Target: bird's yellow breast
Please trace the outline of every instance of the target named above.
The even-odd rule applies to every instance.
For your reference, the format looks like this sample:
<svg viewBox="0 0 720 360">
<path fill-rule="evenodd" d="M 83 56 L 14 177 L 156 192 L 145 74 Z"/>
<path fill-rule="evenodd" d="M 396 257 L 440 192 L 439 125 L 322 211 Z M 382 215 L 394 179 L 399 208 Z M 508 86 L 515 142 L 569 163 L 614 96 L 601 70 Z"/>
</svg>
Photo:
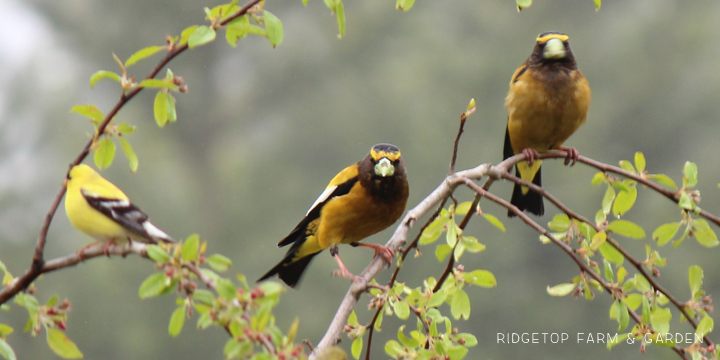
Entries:
<svg viewBox="0 0 720 360">
<path fill-rule="evenodd" d="M 519 153 L 525 148 L 532 148 L 540 152 L 544 152 L 559 146 L 585 122 L 590 100 L 590 90 L 587 82 L 578 69 L 569 73 L 562 72 L 555 73 L 552 78 L 544 77 L 540 72 L 529 69 L 514 82 L 505 101 L 505 105 L 508 109 L 508 130 L 514 153 Z"/>
<path fill-rule="evenodd" d="M 99 241 L 107 241 L 114 238 L 117 243 L 120 243 L 127 238 L 127 231 L 120 225 L 93 208 L 89 205 L 81 193 L 80 188 L 71 182 L 68 185 L 65 201 L 65 207 L 67 215 L 71 223 L 74 227 Z"/>
</svg>

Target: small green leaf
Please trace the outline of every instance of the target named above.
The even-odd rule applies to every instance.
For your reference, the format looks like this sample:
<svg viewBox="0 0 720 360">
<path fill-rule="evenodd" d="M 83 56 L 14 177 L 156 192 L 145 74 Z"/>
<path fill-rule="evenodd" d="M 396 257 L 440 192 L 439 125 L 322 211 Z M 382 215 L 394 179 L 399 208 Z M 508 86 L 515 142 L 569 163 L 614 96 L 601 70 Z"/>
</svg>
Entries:
<svg viewBox="0 0 720 360">
<path fill-rule="evenodd" d="M 469 333 L 461 333 L 456 335 L 453 337 L 457 340 L 464 340 L 464 344 L 462 344 L 466 347 L 472 347 L 477 346 L 478 342 L 477 338 L 473 335 Z"/>
<path fill-rule="evenodd" d="M 446 234 L 446 242 L 450 247 L 454 247 L 457 242 L 458 238 L 458 233 L 461 231 L 457 225 L 452 221 L 450 221 L 448 225 L 447 231 Z"/>
<path fill-rule="evenodd" d="M 170 81 L 163 79 L 146 79 L 142 81 L 137 85 L 143 88 L 166 89 L 178 90 L 178 86 Z"/>
<path fill-rule="evenodd" d="M 652 236 L 653 240 L 657 241 L 658 246 L 662 246 L 674 238 L 681 225 L 680 221 L 673 223 L 667 223 L 660 226 L 653 232 Z"/>
<path fill-rule="evenodd" d="M 58 329 L 48 328 L 47 331 L 47 341 L 49 346 L 55 354 L 64 359 L 79 359 L 84 357 L 74 342 L 67 337 L 64 332 Z"/>
<path fill-rule="evenodd" d="M 467 282 L 471 284 L 476 285 L 481 287 L 492 288 L 497 286 L 497 281 L 493 273 L 489 271 L 485 270 L 475 270 L 468 273 L 463 273 L 463 279 Z"/>
<path fill-rule="evenodd" d="M 467 202 L 460 203 L 455 209 L 455 214 L 458 215 L 466 215 L 470 210 L 472 206 L 472 202 L 470 201 L 465 201 Z"/>
<path fill-rule="evenodd" d="M 351 347 L 351 351 L 352 355 L 355 359 L 359 359 L 360 355 L 362 354 L 363 344 L 363 339 L 362 337 L 358 337 L 354 339 Z"/>
<path fill-rule="evenodd" d="M 601 7 L 601 0 L 594 0 L 595 5 L 596 9 L 596 11 L 599 11 Z M 637 165 L 637 160 L 636 163 Z M 640 169 L 639 171 L 641 171 Z M 609 343 L 608 345 L 610 345 Z"/>
<path fill-rule="evenodd" d="M 696 334 L 698 337 L 703 338 L 713 330 L 714 326 L 714 320 L 710 317 L 706 315 L 700 322 L 696 330 Z"/>
<path fill-rule="evenodd" d="M 687 161 L 684 166 L 683 172 L 685 176 L 684 175 L 683 184 L 687 187 L 694 187 L 697 185 L 698 177 L 698 171 L 697 166 L 694 162 Z"/>
<path fill-rule="evenodd" d="M 221 277 L 217 282 L 216 286 L 216 290 L 218 294 L 222 297 L 227 300 L 231 300 L 235 298 L 237 290 L 234 284 L 230 281 Z"/>
<path fill-rule="evenodd" d="M 171 285 L 171 279 L 163 273 L 156 273 L 151 275 L 141 284 L 138 292 L 140 299 L 144 299 L 160 295 L 165 289 Z"/>
<path fill-rule="evenodd" d="M 551 287 L 547 285 L 547 293 L 552 296 L 562 297 L 567 295 L 573 292 L 577 286 L 577 284 L 571 283 L 563 283 Z"/>
<path fill-rule="evenodd" d="M 548 224 L 548 226 L 551 230 L 561 232 L 567 231 L 571 223 L 569 217 L 565 214 L 556 214 L 553 218 Z"/>
<path fill-rule="evenodd" d="M 121 79 L 120 75 L 110 71 L 101 70 L 96 72 L 90 77 L 90 85 L 92 89 L 96 83 L 100 80 L 105 78 L 109 78 L 119 83 L 121 83 L 122 79 Z"/>
<path fill-rule="evenodd" d="M 693 222 L 693 233 L 697 241 L 702 245 L 706 247 L 714 247 L 720 244 L 716 234 L 709 225 L 705 219 L 695 219 Z"/>
<path fill-rule="evenodd" d="M 100 124 L 104 120 L 105 116 L 95 105 L 91 104 L 87 105 L 77 105 L 72 108 L 70 112 L 79 114 L 88 118 L 92 120 L 96 124 Z"/>
<path fill-rule="evenodd" d="M 410 10 L 414 4 L 415 0 L 396 0 L 396 8 L 397 10 L 406 11 Z"/>
<path fill-rule="evenodd" d="M 633 174 L 636 174 L 637 172 L 633 166 L 629 161 L 625 160 L 621 160 L 619 163 L 620 167 L 624 170 Z"/>
<path fill-rule="evenodd" d="M 103 169 L 109 167 L 112 163 L 114 159 L 116 148 L 115 144 L 110 138 L 104 137 L 97 142 L 97 147 L 94 152 L 94 163 L 99 169 Z"/>
<path fill-rule="evenodd" d="M 404 352 L 404 347 L 399 343 L 395 340 L 389 340 L 386 344 L 384 348 L 386 353 L 392 358 L 397 358 L 397 356 L 403 352 Z"/>
<path fill-rule="evenodd" d="M 283 40 L 283 26 L 281 20 L 269 11 L 265 10 L 264 13 L 265 27 L 267 31 L 267 37 L 273 47 L 275 47 L 280 44 Z"/>
<path fill-rule="evenodd" d="M 696 294 L 698 294 L 702 288 L 703 278 L 703 272 L 701 266 L 694 265 L 689 268 L 689 283 L 691 291 L 691 296 L 696 299 Z"/>
<path fill-rule="evenodd" d="M 612 204 L 615 198 L 615 191 L 612 185 L 608 185 L 607 189 L 604 195 L 602 202 L 602 209 L 604 214 L 606 215 L 610 213 L 611 207 Z"/>
<path fill-rule="evenodd" d="M 613 213 L 617 216 L 621 216 L 631 209 L 635 202 L 637 198 L 637 190 L 636 186 L 632 186 L 628 185 L 628 191 L 623 191 L 617 194 L 616 200 L 613 205 Z M 633 180 L 633 185 L 635 184 Z"/>
<path fill-rule="evenodd" d="M 452 316 L 456 319 L 462 318 L 466 320 L 469 319 L 471 309 L 469 297 L 467 293 L 463 289 L 457 288 L 452 298 L 451 303 L 451 312 Z"/>
<path fill-rule="evenodd" d="M 156 122 L 159 127 L 164 127 L 168 120 L 168 114 L 166 93 L 162 91 L 158 91 L 155 98 L 154 103 L 154 117 Z"/>
<path fill-rule="evenodd" d="M 188 237 L 185 241 L 182 246 L 181 256 L 185 261 L 192 262 L 196 260 L 198 256 L 199 244 L 199 235 L 193 234 Z"/>
<path fill-rule="evenodd" d="M 655 181 L 656 182 L 670 187 L 673 189 L 677 189 L 677 185 L 675 183 L 671 178 L 666 175 L 662 174 L 656 174 L 654 175 L 649 175 L 648 178 Z"/>
<path fill-rule="evenodd" d="M 235 19 L 229 23 L 226 27 L 226 39 L 229 44 L 235 48 L 237 41 L 245 37 L 250 34 L 267 37 L 267 31 L 264 29 L 256 25 L 250 24 L 247 16 L 242 16 Z"/>
<path fill-rule="evenodd" d="M 637 169 L 638 173 L 642 173 L 645 171 L 646 161 L 643 153 L 641 152 L 636 152 L 634 158 L 635 166 Z M 599 4 L 600 0 L 596 0 L 596 7 L 599 11 L 600 6 Z"/>
<path fill-rule="evenodd" d="M 186 306 L 182 306 L 175 309 L 171 317 L 169 324 L 168 330 L 170 335 L 174 337 L 180 334 L 181 331 L 184 324 L 186 311 Z"/>
<path fill-rule="evenodd" d="M 477 238 L 469 236 L 463 236 L 462 239 L 462 243 L 464 247 L 468 252 L 475 253 L 481 252 L 485 250 L 486 246 L 478 242 Z"/>
<path fill-rule="evenodd" d="M 531 6 L 532 4 L 532 0 L 516 0 L 517 7 L 518 11 L 519 12 L 524 9 Z"/>
<path fill-rule="evenodd" d="M 167 252 L 157 245 L 150 244 L 146 248 L 147 253 L 150 258 L 157 263 L 164 264 L 168 263 L 170 260 L 170 256 Z"/>
<path fill-rule="evenodd" d="M 0 338 L 0 356 L 1 356 L 8 360 L 17 360 L 16 354 L 12 348 L 4 339 Z"/>
<path fill-rule="evenodd" d="M 596 173 L 591 181 L 591 184 L 596 186 L 601 184 L 606 181 L 606 178 L 605 173 L 601 172 L 597 172 L 599 173 Z"/>
<path fill-rule="evenodd" d="M 408 338 L 404 333 L 404 331 L 405 325 L 401 325 L 399 329 L 397 335 L 398 339 L 405 347 L 410 348 L 414 348 L 420 346 L 419 341 L 413 338 Z"/>
<path fill-rule="evenodd" d="M 607 239 L 607 235 L 605 232 L 601 231 L 596 233 L 592 237 L 590 245 L 590 249 L 595 250 L 597 250 L 601 245 L 605 244 L 605 243 Z"/>
<path fill-rule="evenodd" d="M 123 122 L 119 124 L 117 124 L 117 130 L 119 134 L 125 135 L 133 133 L 138 129 L 136 128 L 138 127 L 129 125 L 127 122 Z"/>
<path fill-rule="evenodd" d="M 351 326 L 358 326 L 359 324 L 359 320 L 358 322 L 357 316 L 354 310 L 352 310 L 350 315 L 348 317 L 347 324 Z"/>
<path fill-rule="evenodd" d="M 166 92 L 167 108 L 167 112 L 168 122 L 173 123 L 177 121 L 176 101 L 172 94 L 168 92 L 167 94 Z"/>
<path fill-rule="evenodd" d="M 452 252 L 453 248 L 446 244 L 441 244 L 436 247 L 435 255 L 437 259 L 441 262 L 446 258 L 446 256 Z"/>
<path fill-rule="evenodd" d="M 216 36 L 216 32 L 213 28 L 206 26 L 198 26 L 192 33 L 188 39 L 188 45 L 190 49 L 194 49 L 196 47 L 204 45 L 215 40 Z"/>
<path fill-rule="evenodd" d="M 496 217 L 494 215 L 487 213 L 483 213 L 483 217 L 491 224 L 503 232 L 507 231 L 506 230 L 503 223 Z"/>
<path fill-rule="evenodd" d="M 380 312 L 376 320 L 374 325 L 374 329 L 379 332 L 380 331 L 382 330 L 382 324 L 384 317 L 384 311 L 380 311 Z"/>
<path fill-rule="evenodd" d="M 404 301 L 399 300 L 394 303 L 394 309 L 396 316 L 400 319 L 404 320 L 408 319 L 410 314 L 410 310 L 408 304 Z"/>
<path fill-rule="evenodd" d="M 608 223 L 608 230 L 620 235 L 636 239 L 641 239 L 646 236 L 644 231 L 641 227 L 634 223 L 626 220 L 616 220 Z"/>
<path fill-rule="evenodd" d="M 149 46 L 138 51 L 131 55 L 125 63 L 126 68 L 131 66 L 141 60 L 149 57 L 153 55 L 162 50 L 167 48 L 167 46 Z"/>
<path fill-rule="evenodd" d="M 468 351 L 468 349 L 462 346 L 455 346 L 448 349 L 447 350 L 447 354 L 450 359 L 451 360 L 458 360 L 463 359 L 466 355 Z"/>
<path fill-rule="evenodd" d="M 127 139 L 123 137 L 118 137 L 119 140 L 124 153 L 128 159 L 130 168 L 133 173 L 137 171 L 139 164 L 138 158 L 130 144 Z"/>
<path fill-rule="evenodd" d="M 650 315 L 650 318 L 653 329 L 657 332 L 661 334 L 667 333 L 670 329 L 670 325 L 669 323 L 672 317 L 670 309 L 665 308 L 661 308 L 656 306 Z"/>
<path fill-rule="evenodd" d="M 696 205 L 687 192 L 682 192 L 678 201 L 678 206 L 683 209 L 688 210 L 694 210 Z"/>
<path fill-rule="evenodd" d="M 227 271 L 232 265 L 232 261 L 228 258 L 220 254 L 215 254 L 206 258 L 205 260 L 208 265 L 216 271 L 221 272 Z"/>
<path fill-rule="evenodd" d="M 603 259 L 604 269 L 604 275 L 606 279 L 607 280 L 611 282 L 614 280 L 614 275 L 611 264 L 610 263 L 607 259 Z"/>
<path fill-rule="evenodd" d="M 636 293 L 631 293 L 633 294 L 628 294 L 626 298 L 623 299 L 623 300 L 627 306 L 631 308 L 632 310 L 636 310 L 641 303 L 642 303 L 643 299 L 648 299 L 643 296 L 643 295 Z"/>
<path fill-rule="evenodd" d="M 617 266 L 621 266 L 624 261 L 624 256 L 620 252 L 607 242 L 605 242 L 600 245 L 599 250 L 603 257 L 612 263 L 616 264 Z"/>
<path fill-rule="evenodd" d="M 443 304 L 447 298 L 447 290 L 445 290 L 441 289 L 431 295 L 427 305 L 429 307 L 437 307 Z"/>
<path fill-rule="evenodd" d="M 182 30 L 181 35 L 179 43 L 180 46 L 187 44 L 188 42 L 189 37 L 193 34 L 198 27 L 198 25 L 192 25 Z"/>
<path fill-rule="evenodd" d="M 344 5 L 341 0 L 337 0 L 336 5 L 334 11 L 335 13 L 339 31 L 338 38 L 341 39 L 344 37 L 346 30 L 346 21 L 344 11 Z"/>
</svg>

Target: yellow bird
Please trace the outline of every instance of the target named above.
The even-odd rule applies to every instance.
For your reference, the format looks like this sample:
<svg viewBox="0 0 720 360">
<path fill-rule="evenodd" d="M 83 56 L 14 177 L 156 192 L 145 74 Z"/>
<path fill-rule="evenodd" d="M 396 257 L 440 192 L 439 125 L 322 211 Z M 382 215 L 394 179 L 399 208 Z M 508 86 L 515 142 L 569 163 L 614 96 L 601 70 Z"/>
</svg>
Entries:
<svg viewBox="0 0 720 360">
<path fill-rule="evenodd" d="M 508 112 L 508 120 L 504 148 L 504 159 L 523 152 L 529 160 L 516 164 L 516 175 L 541 187 L 541 160 L 535 160 L 539 152 L 546 152 L 553 149 L 564 150 L 569 152 L 564 164 L 576 162 L 579 155 L 576 149 L 561 146 L 586 120 L 591 97 L 591 92 L 587 81 L 577 66 L 574 55 L 570 47 L 568 35 L 551 30 L 537 36 L 535 48 L 529 58 L 515 71 L 510 82 L 510 89 L 505 102 Z M 544 209 L 542 195 L 515 184 L 510 202 L 521 210 L 526 210 L 536 215 L 543 215 Z M 508 209 L 508 216 L 513 217 L 514 213 Z"/>
<path fill-rule="evenodd" d="M 106 244 L 104 247 L 106 254 L 111 244 L 123 244 L 132 240 L 146 243 L 173 242 L 174 240 L 148 220 L 148 215 L 132 204 L 127 196 L 116 186 L 104 178 L 88 165 L 80 164 L 70 169 L 65 202 L 65 208 L 67 216 L 74 227 L 92 237 L 98 242 Z M 94 244 L 90 244 L 79 251 L 80 256 L 87 247 Z"/>
<path fill-rule="evenodd" d="M 343 264 L 338 253 L 338 244 L 369 247 L 375 250 L 375 255 L 381 255 L 389 264 L 394 256 L 393 250 L 381 245 L 358 243 L 365 238 L 381 231 L 393 224 L 403 213 L 408 199 L 409 189 L 405 167 L 399 148 L 390 144 L 377 144 L 372 147 L 370 153 L 362 160 L 344 169 L 333 178 L 325 190 L 310 208 L 305 217 L 277 246 L 281 247 L 292 244 L 282 261 L 261 277 L 258 282 L 277 274 L 289 287 L 295 287 L 312 258 L 323 250 L 329 248 L 331 254 L 338 263 L 341 275 L 348 278 L 354 278 Z"/>
</svg>

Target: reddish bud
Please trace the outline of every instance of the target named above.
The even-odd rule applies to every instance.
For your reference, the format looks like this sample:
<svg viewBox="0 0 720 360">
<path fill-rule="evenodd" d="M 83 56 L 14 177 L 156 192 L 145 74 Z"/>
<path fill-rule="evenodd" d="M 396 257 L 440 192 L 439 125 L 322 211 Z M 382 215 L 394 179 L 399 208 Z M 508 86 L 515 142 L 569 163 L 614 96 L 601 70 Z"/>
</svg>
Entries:
<svg viewBox="0 0 720 360">
<path fill-rule="evenodd" d="M 173 79 L 173 83 L 178 86 L 184 83 L 184 79 L 180 76 L 175 76 Z"/>
<path fill-rule="evenodd" d="M 463 271 L 464 270 L 464 266 L 461 264 L 460 263 L 457 267 L 458 272 L 459 271 Z"/>
<path fill-rule="evenodd" d="M 47 315 L 52 315 L 56 314 L 56 312 L 54 308 L 49 308 L 51 309 L 47 309 L 46 312 Z"/>
<path fill-rule="evenodd" d="M 70 303 L 69 300 L 65 299 L 59 306 L 60 309 L 68 309 L 70 307 Z"/>
<path fill-rule="evenodd" d="M 64 321 L 60 320 L 62 321 L 57 321 L 56 323 L 59 329 L 60 328 L 62 330 L 66 330 L 66 325 L 65 321 Z"/>
<path fill-rule="evenodd" d="M 296 348 L 292 351 L 292 356 L 294 357 L 298 357 L 300 353 L 300 349 Z"/>
<path fill-rule="evenodd" d="M 457 342 L 462 345 L 464 345 L 466 342 L 466 340 L 462 338 L 457 341 Z"/>
<path fill-rule="evenodd" d="M 711 303 L 712 301 L 712 299 L 710 295 L 706 296 L 702 299 L 703 304 L 704 303 Z"/>
</svg>

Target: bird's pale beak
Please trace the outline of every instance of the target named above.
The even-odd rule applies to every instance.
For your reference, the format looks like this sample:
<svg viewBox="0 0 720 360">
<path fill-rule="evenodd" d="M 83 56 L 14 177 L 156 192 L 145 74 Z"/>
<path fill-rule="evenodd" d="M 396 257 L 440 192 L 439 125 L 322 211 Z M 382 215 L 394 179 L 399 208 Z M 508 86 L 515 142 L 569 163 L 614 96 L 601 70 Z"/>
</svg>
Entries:
<svg viewBox="0 0 720 360">
<path fill-rule="evenodd" d="M 375 166 L 374 170 L 375 170 L 376 175 L 383 177 L 391 176 L 394 174 L 395 168 L 392 164 L 390 160 L 386 158 L 382 158 Z"/>
<path fill-rule="evenodd" d="M 543 57 L 547 59 L 559 59 L 564 58 L 566 54 L 566 49 L 561 39 L 554 38 L 549 40 L 548 40 L 544 48 L 543 53 Z"/>
</svg>

